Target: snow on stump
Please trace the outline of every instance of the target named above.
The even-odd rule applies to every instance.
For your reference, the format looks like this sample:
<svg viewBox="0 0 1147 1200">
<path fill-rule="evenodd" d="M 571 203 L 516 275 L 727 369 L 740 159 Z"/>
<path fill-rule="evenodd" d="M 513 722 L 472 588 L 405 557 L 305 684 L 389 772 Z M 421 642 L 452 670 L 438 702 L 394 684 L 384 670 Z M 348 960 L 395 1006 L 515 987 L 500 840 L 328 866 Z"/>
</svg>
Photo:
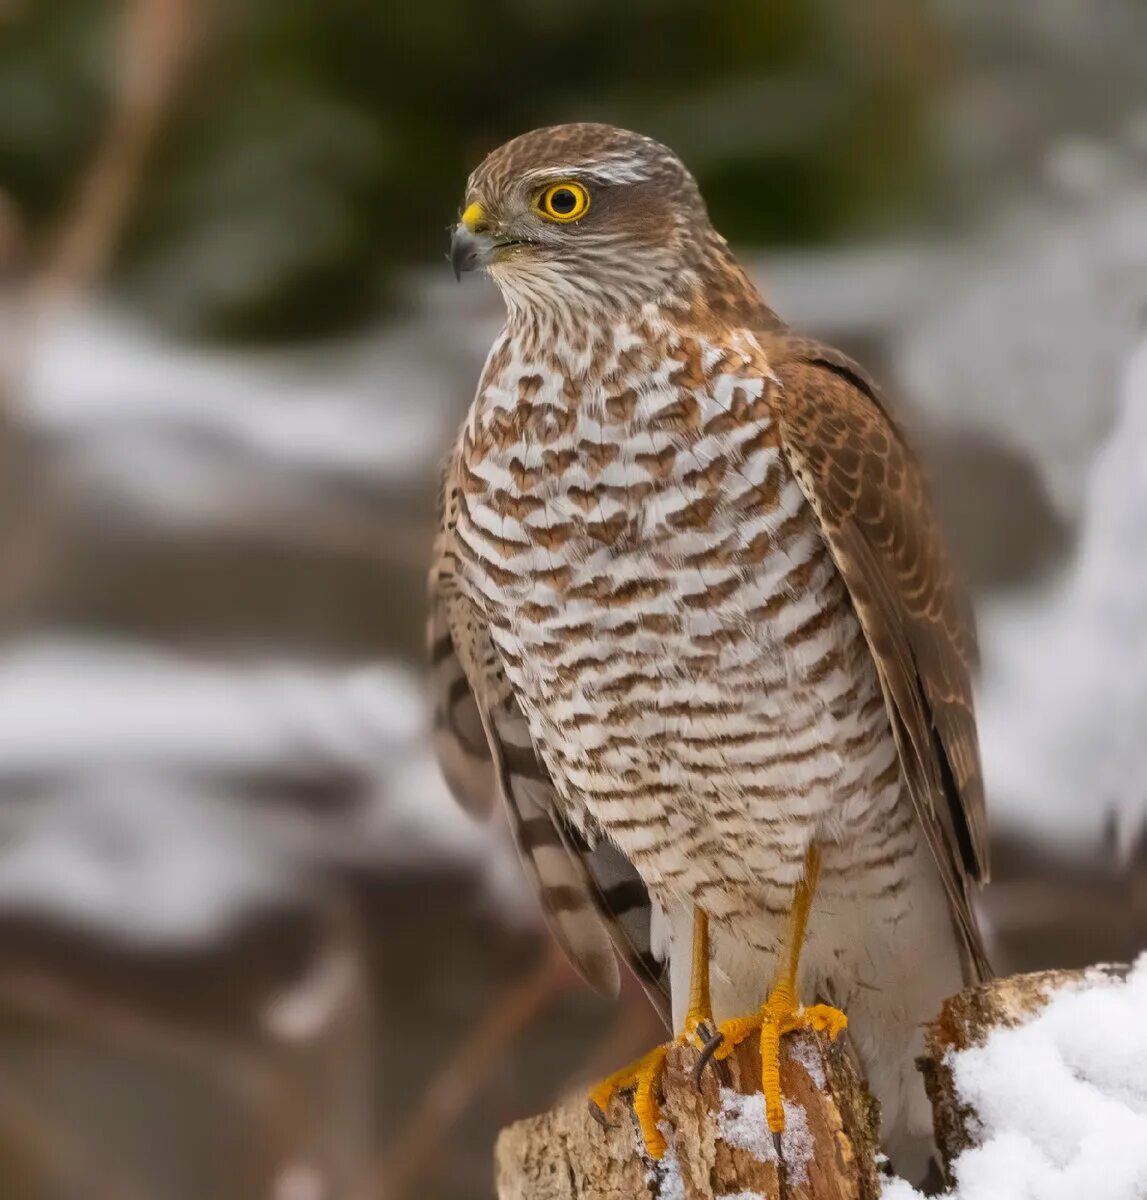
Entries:
<svg viewBox="0 0 1147 1200">
<path fill-rule="evenodd" d="M 782 1077 L 787 1123 L 782 1146 L 786 1187 L 783 1191 L 759 1085 L 761 1066 L 755 1039 L 748 1039 L 730 1057 L 725 1081 L 711 1067 L 699 1093 L 692 1078 L 697 1052 L 677 1047 L 670 1052 L 664 1077 L 665 1115 L 674 1132 L 669 1151 L 659 1164 L 645 1157 L 628 1098 L 614 1098 L 605 1130 L 593 1119 L 583 1096 L 578 1096 L 546 1114 L 519 1122 L 501 1132 L 496 1151 L 499 1200 L 713 1200 L 748 1195 L 757 1200 L 856 1200 L 878 1200 L 880 1189 L 875 1163 L 878 1123 L 877 1108 L 858 1078 L 843 1039 L 832 1045 L 820 1034 L 797 1033 L 782 1042 Z"/>
<path fill-rule="evenodd" d="M 1133 966 L 1098 966 L 1079 971 L 1048 971 L 1002 979 L 965 991 L 949 1000 L 926 1034 L 926 1054 L 920 1061 L 934 1113 L 936 1132 L 952 1200 L 981 1200 L 1010 1195 L 1038 1200 L 1085 1195 L 1101 1200 L 1140 1200 L 1147 1195 L 1147 953 Z M 917 1200 L 918 1194 L 903 1183 L 887 1188 L 884 1200 Z"/>
</svg>

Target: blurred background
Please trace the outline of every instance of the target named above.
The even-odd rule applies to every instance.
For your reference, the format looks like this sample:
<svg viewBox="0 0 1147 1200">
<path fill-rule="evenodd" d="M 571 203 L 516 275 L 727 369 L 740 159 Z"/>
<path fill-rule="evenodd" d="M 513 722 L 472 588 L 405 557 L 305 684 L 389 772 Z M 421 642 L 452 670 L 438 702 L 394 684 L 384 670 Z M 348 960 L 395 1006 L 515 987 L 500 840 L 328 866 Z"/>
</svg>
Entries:
<svg viewBox="0 0 1147 1200">
<path fill-rule="evenodd" d="M 453 809 L 428 752 L 419 643 L 438 461 L 465 410 L 500 311 L 490 284 L 450 278 L 444 248 L 469 169 L 504 138 L 545 122 L 593 118 L 639 128 L 673 145 L 697 173 L 714 215 L 785 318 L 848 349 L 885 380 L 934 470 L 937 497 L 976 598 L 983 653 L 980 706 L 997 878 L 983 902 L 1001 972 L 1132 957 L 1147 944 L 1147 11 L 1143 0 L 634 0 L 363 3 L 359 0 L 8 0 L 0 5 L 0 789 L 0 1185 L 4 1200 L 489 1198 L 495 1130 L 646 1047 L 658 1031 L 635 988 L 613 1005 L 584 992 L 551 952 L 498 824 L 483 829 Z"/>
</svg>

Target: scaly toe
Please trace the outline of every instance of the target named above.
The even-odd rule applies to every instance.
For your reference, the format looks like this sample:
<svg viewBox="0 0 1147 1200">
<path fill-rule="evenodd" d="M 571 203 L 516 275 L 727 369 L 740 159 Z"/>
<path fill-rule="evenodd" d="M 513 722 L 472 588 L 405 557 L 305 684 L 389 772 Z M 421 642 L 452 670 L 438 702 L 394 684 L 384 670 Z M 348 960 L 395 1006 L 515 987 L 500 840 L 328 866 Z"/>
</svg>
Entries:
<svg viewBox="0 0 1147 1200">
<path fill-rule="evenodd" d="M 800 1013 L 800 1026 L 828 1034 L 830 1040 L 834 1040 L 847 1028 L 848 1018 L 842 1011 L 829 1005 L 817 1004 L 803 1009 Z"/>
<path fill-rule="evenodd" d="M 647 1153 L 654 1159 L 660 1159 L 668 1146 L 660 1129 L 661 1109 L 657 1095 L 670 1043 L 657 1046 L 639 1059 L 605 1078 L 590 1090 L 589 1097 L 591 1112 L 601 1124 L 605 1124 L 605 1116 L 615 1095 L 631 1088 L 634 1092 L 633 1106 Z"/>
<path fill-rule="evenodd" d="M 728 1058 L 736 1047 L 759 1030 L 764 1019 L 764 1010 L 752 1014 L 729 1019 L 720 1023 L 717 1032 L 722 1039 L 718 1048 L 712 1053 L 712 1057 L 718 1061 Z"/>
<path fill-rule="evenodd" d="M 669 1047 L 664 1045 L 657 1048 L 647 1059 L 646 1065 L 637 1078 L 633 1104 L 647 1153 L 655 1160 L 661 1159 L 667 1148 L 667 1142 L 661 1131 L 661 1106 L 658 1093 L 665 1060 Z"/>
</svg>

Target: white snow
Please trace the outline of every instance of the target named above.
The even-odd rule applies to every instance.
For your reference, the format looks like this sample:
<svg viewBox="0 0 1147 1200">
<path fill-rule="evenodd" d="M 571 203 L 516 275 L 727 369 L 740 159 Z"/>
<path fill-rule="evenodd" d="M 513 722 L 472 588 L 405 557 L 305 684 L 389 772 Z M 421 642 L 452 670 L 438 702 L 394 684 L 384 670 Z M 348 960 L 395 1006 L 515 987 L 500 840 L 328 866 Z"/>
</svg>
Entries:
<svg viewBox="0 0 1147 1200">
<path fill-rule="evenodd" d="M 64 476 L 88 504 L 99 504 L 159 526 L 227 527 L 257 519 L 271 522 L 289 512 L 327 502 L 332 479 L 366 490 L 425 489 L 433 486 L 437 460 L 468 403 L 477 353 L 445 323 L 466 310 L 456 295 L 447 309 L 433 289 L 414 281 L 409 293 L 411 314 L 367 335 L 314 349 L 257 353 L 210 351 L 165 340 L 138 320 L 104 308 L 78 308 L 44 330 L 27 348 L 23 386 L 13 392 L 20 419 L 63 452 Z M 466 332 L 492 337 L 497 318 L 467 313 Z"/>
<path fill-rule="evenodd" d="M 263 1013 L 264 1024 L 271 1034 L 287 1042 L 303 1042 L 314 1038 L 341 1012 L 347 998 L 359 982 L 358 964 L 346 950 L 332 950 L 321 956 L 305 976 L 291 987 L 281 992 L 269 1001 Z"/>
<path fill-rule="evenodd" d="M 746 1095 L 729 1088 L 722 1088 L 720 1093 L 721 1109 L 718 1120 L 719 1135 L 729 1146 L 746 1150 L 761 1162 L 775 1162 L 777 1156 L 767 1121 L 764 1095 L 760 1091 Z M 807 1166 L 813 1155 L 814 1146 L 803 1106 L 784 1099 L 785 1129 L 781 1138 L 781 1147 L 790 1182 L 798 1186 L 808 1180 Z"/>
<path fill-rule="evenodd" d="M 961 1154 L 954 1165 L 957 1187 L 952 1200 L 1078 1200 L 1082 1196 L 1103 1200 L 1142 1200 L 1147 1194 L 1147 983 L 1147 953 L 1141 957 L 1124 983 L 1093 972 L 1084 985 L 1058 993 L 1034 1019 L 1017 1029 L 996 1029 L 983 1046 L 955 1054 L 952 1063 L 958 1096 L 975 1111 L 981 1123 L 981 1144 Z M 918 1200 L 919 1194 L 901 1179 L 884 1185 L 883 1200 Z"/>
<path fill-rule="evenodd" d="M 214 774 L 269 771 L 283 773 L 348 772 L 367 780 L 373 793 L 352 830 L 340 812 L 347 852 L 359 851 L 376 862 L 415 862 L 423 855 L 476 859 L 488 850 L 483 830 L 453 805 L 425 749 L 426 698 L 415 674 L 385 662 L 352 668 L 267 658 L 243 661 L 191 658 L 138 643 L 58 637 L 13 642 L 0 655 L 0 778 L 68 774 L 77 777 L 118 770 Z"/>
<path fill-rule="evenodd" d="M 1115 428 L 1094 463 L 1087 486 L 1080 548 L 1062 579 L 1047 591 L 985 603 L 979 612 L 984 671 L 979 700 L 981 744 L 993 822 L 1065 851 L 1096 853 L 1112 823 L 1124 850 L 1133 845 L 1147 823 L 1147 760 L 1143 732 L 1147 727 L 1147 345 L 1145 341 L 1124 374 L 1121 405 Z"/>
<path fill-rule="evenodd" d="M 646 1182 L 654 1191 L 660 1200 L 686 1200 L 685 1186 L 672 1140 L 672 1132 L 668 1127 L 663 1125 L 662 1132 L 667 1141 L 667 1148 L 661 1160 L 652 1166 L 646 1174 Z M 641 1146 L 640 1134 L 635 1130 L 637 1145 Z"/>
<path fill-rule="evenodd" d="M 816 1044 L 810 1037 L 800 1036 L 789 1040 L 788 1047 L 789 1057 L 801 1065 L 808 1075 L 815 1088 L 819 1090 L 824 1089 L 826 1080 L 822 1060 Z"/>
<path fill-rule="evenodd" d="M 195 946 L 211 941 L 245 913 L 296 893 L 298 883 L 281 859 L 265 850 L 225 810 L 152 777 L 115 776 L 85 783 L 82 791 L 68 792 L 19 816 L 7 815 L 0 853 L 0 909 L 49 915 L 139 947 Z"/>
<path fill-rule="evenodd" d="M 941 427 L 975 430 L 1020 452 L 1037 466 L 1052 499 L 1067 518 L 1077 518 L 1087 467 L 1095 450 L 1109 432 L 1118 404 L 1120 374 L 1141 335 L 1141 315 L 1147 302 L 1147 189 L 1131 187 L 1069 215 L 1024 211 L 1001 223 L 982 246 L 967 248 L 968 265 L 963 272 L 946 271 L 931 303 L 921 306 L 902 337 L 899 358 L 903 389 Z"/>
<path fill-rule="evenodd" d="M 450 797 L 427 747 L 425 694 L 416 675 L 386 662 L 355 668 L 270 659 L 226 660 L 193 659 L 138 643 L 55 637 L 11 642 L 0 654 L 0 782 L 9 801 L 0 812 L 0 904 L 50 910 L 141 942 L 201 941 L 265 894 L 294 886 L 284 855 L 301 864 L 351 863 L 379 872 L 431 862 L 464 865 L 483 880 L 487 902 L 508 920 L 534 921 L 537 910 L 499 825 L 474 822 Z M 347 778 L 358 799 L 332 809 L 246 796 L 250 780 L 320 780 Z"/>
<path fill-rule="evenodd" d="M 274 1190 L 274 1200 L 325 1200 L 330 1194 L 323 1180 L 322 1172 L 316 1167 L 307 1163 L 295 1163 L 283 1170 L 275 1181 Z"/>
</svg>

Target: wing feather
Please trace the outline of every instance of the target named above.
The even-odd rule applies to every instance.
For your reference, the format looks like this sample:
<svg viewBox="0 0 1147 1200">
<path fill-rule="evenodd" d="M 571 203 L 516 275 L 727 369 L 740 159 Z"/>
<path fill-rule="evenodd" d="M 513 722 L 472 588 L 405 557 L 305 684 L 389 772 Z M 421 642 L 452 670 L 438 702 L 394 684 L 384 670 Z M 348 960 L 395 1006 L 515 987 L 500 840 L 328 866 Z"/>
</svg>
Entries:
<svg viewBox="0 0 1147 1200">
<path fill-rule="evenodd" d="M 942 877 L 973 975 L 984 977 L 991 974 L 971 905 L 970 886 L 988 878 L 987 826 L 971 684 L 976 647 L 970 610 L 953 574 L 918 465 L 868 377 L 840 353 L 794 338 L 777 338 L 769 353 L 777 379 L 773 407 L 787 461 L 820 523 L 829 549 L 844 579 L 876 663 L 909 791 Z"/>
</svg>

